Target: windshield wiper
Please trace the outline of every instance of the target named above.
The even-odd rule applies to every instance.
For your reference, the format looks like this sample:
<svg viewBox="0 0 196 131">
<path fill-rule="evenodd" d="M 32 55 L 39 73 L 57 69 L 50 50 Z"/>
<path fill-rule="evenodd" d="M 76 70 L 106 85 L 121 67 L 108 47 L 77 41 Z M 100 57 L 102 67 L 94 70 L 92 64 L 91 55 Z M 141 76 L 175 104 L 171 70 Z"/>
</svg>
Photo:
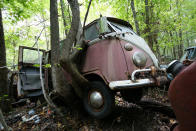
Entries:
<svg viewBox="0 0 196 131">
<path fill-rule="evenodd" d="M 112 25 L 121 31 L 123 30 L 121 28 L 117 26 L 112 23 L 110 24 Z"/>
</svg>

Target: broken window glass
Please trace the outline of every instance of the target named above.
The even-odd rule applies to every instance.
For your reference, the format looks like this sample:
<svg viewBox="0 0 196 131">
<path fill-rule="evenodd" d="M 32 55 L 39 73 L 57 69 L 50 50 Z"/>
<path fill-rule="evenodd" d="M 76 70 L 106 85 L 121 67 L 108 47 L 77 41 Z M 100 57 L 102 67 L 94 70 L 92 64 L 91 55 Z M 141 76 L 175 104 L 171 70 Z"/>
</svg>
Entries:
<svg viewBox="0 0 196 131">
<path fill-rule="evenodd" d="M 28 63 L 37 64 L 41 63 L 39 61 L 39 56 L 38 51 L 34 50 L 27 49 L 23 49 L 23 63 Z M 44 52 L 40 51 L 40 57 L 42 57 L 43 53 Z"/>
</svg>

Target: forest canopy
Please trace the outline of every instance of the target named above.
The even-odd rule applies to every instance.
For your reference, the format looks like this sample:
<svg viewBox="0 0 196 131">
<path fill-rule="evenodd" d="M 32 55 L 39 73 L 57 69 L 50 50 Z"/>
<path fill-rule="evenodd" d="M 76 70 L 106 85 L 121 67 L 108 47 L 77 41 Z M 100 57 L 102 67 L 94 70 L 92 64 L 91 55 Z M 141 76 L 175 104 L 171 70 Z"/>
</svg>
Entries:
<svg viewBox="0 0 196 131">
<path fill-rule="evenodd" d="M 4 112 L 11 110 L 11 101 L 15 99 L 14 97 L 22 98 L 29 97 L 37 97 L 37 95 L 43 95 L 50 108 L 54 109 L 61 118 L 65 122 L 63 114 L 50 96 L 51 94 L 61 98 L 68 105 L 74 105 L 73 101 L 77 104 L 76 98 L 80 98 L 86 111 L 92 116 L 99 119 L 107 117 L 113 110 L 119 96 L 123 98 L 122 100 L 133 103 L 137 103 L 144 96 L 142 87 L 164 87 L 164 91 L 176 74 L 167 71 L 176 61 L 170 62 L 173 60 L 179 60 L 183 55 L 186 49 L 192 46 L 196 46 L 196 0 L 97 0 L 2 0 L 0 3 L 0 101 L 0 123 L 4 124 L 1 110 Z M 182 64 L 189 64 L 194 61 L 188 59 L 188 55 Z M 170 80 L 168 73 L 173 75 Z M 104 46 L 96 43 L 106 43 Z M 86 25 L 94 20 L 93 24 Z M 187 51 L 186 54 L 194 54 Z M 86 38 L 88 35 L 93 37 Z"/>
<path fill-rule="evenodd" d="M 100 15 L 105 16 L 116 17 L 130 22 L 133 26 L 136 33 L 136 25 L 135 21 L 137 21 L 138 30 L 140 35 L 149 43 L 159 60 L 163 58 L 169 60 L 174 59 L 178 59 L 182 56 L 184 49 L 190 46 L 196 45 L 195 41 L 196 27 L 196 10 L 195 6 L 196 4 L 196 0 L 173 0 L 175 1 L 167 0 L 162 1 L 152 0 L 118 0 L 114 1 L 110 0 L 93 0 L 91 6 L 88 17 L 87 22 L 88 23 L 95 19 L 100 17 Z M 0 3 L 2 8 L 3 19 L 5 38 L 7 58 L 7 65 L 11 66 L 17 64 L 18 46 L 21 45 L 32 47 L 34 44 L 38 36 L 41 35 L 38 41 L 41 48 L 49 50 L 50 48 L 50 21 L 49 8 L 50 0 L 31 0 L 27 1 L 15 0 L 5 0 Z M 70 8 L 67 1 L 62 1 L 65 3 L 64 10 L 65 21 L 63 21 L 62 13 L 61 8 L 60 1 L 58 1 L 59 30 L 60 34 L 60 39 L 62 40 L 66 38 L 65 30 L 68 30 L 70 27 L 72 17 Z M 89 1 L 85 0 L 79 0 L 80 7 L 81 21 L 83 21 L 87 8 Z"/>
</svg>

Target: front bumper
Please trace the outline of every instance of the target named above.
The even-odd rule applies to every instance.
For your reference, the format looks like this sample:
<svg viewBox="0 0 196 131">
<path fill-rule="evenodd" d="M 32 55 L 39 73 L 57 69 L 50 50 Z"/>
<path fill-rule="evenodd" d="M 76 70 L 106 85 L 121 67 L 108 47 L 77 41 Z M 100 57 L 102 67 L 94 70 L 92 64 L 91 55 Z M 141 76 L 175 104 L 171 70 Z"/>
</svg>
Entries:
<svg viewBox="0 0 196 131">
<path fill-rule="evenodd" d="M 151 86 L 161 86 L 167 83 L 168 82 L 166 74 L 166 70 L 165 68 L 159 69 L 154 68 L 156 67 L 152 67 L 149 69 L 142 69 L 136 70 L 132 73 L 131 78 L 131 80 L 129 80 L 113 81 L 109 83 L 109 88 L 112 90 L 116 90 L 131 89 L 144 87 Z M 146 73 L 146 72 L 150 74 L 150 77 L 148 78 L 136 79 L 136 74 L 139 73 Z M 164 72 L 161 75 L 157 73 L 160 72 Z"/>
</svg>

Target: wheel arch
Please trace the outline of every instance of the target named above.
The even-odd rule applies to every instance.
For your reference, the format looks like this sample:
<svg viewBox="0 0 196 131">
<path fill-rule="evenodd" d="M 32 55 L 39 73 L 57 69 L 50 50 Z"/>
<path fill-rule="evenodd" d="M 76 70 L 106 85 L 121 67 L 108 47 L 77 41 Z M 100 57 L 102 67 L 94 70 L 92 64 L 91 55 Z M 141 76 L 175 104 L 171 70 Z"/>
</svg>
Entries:
<svg viewBox="0 0 196 131">
<path fill-rule="evenodd" d="M 105 83 L 107 86 L 109 83 L 101 73 L 91 72 L 90 73 L 84 74 L 84 76 L 87 80 L 92 81 L 101 81 Z"/>
</svg>

